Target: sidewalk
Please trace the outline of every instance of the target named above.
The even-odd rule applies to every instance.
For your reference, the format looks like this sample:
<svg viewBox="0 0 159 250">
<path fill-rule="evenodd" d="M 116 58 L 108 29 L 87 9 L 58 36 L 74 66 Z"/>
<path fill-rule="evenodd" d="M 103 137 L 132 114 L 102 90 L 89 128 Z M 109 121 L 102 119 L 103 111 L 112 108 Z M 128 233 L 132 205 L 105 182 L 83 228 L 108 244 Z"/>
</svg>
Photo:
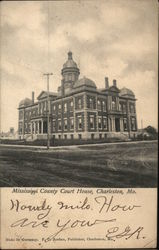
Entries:
<svg viewBox="0 0 159 250">
<path fill-rule="evenodd" d="M 58 149 L 77 148 L 80 147 L 87 147 L 92 146 L 90 147 L 101 146 L 107 145 L 128 144 L 136 144 L 145 143 L 143 144 L 148 143 L 157 142 L 157 140 L 152 140 L 150 141 L 136 141 L 120 142 L 105 143 L 89 144 L 73 145 L 56 146 L 50 146 L 49 150 Z M 21 145 L 5 144 L 0 144 L 0 147 L 11 147 L 29 149 L 43 149 L 48 150 L 47 147 L 48 146 L 44 146 L 28 145 Z"/>
</svg>

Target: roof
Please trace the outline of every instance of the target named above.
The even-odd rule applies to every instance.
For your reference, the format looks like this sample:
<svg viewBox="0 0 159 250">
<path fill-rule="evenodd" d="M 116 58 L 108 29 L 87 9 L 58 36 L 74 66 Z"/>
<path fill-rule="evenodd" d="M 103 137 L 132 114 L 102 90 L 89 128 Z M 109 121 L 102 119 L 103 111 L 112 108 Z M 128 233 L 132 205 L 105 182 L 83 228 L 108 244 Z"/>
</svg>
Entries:
<svg viewBox="0 0 159 250">
<path fill-rule="evenodd" d="M 72 53 L 70 50 L 68 53 L 68 60 L 63 64 L 63 68 L 77 68 L 77 65 L 72 58 Z"/>
<path fill-rule="evenodd" d="M 75 88 L 77 88 L 83 86 L 83 85 L 86 86 L 94 88 L 96 88 L 96 86 L 95 82 L 88 78 L 84 77 L 80 79 L 75 82 L 74 87 Z"/>
<path fill-rule="evenodd" d="M 127 88 L 123 87 L 120 91 L 120 96 L 128 96 L 135 97 L 135 95 L 132 90 L 131 90 Z"/>
<path fill-rule="evenodd" d="M 24 98 L 26 99 L 21 100 L 19 104 L 19 107 L 24 107 L 28 106 L 32 104 L 32 100 L 28 98 Z"/>
<path fill-rule="evenodd" d="M 57 97 L 55 96 L 59 95 L 55 92 L 52 92 L 48 91 L 50 92 L 46 91 L 42 91 L 38 97 L 36 98 L 39 100 L 47 97 L 49 92 L 49 96 Z"/>
</svg>

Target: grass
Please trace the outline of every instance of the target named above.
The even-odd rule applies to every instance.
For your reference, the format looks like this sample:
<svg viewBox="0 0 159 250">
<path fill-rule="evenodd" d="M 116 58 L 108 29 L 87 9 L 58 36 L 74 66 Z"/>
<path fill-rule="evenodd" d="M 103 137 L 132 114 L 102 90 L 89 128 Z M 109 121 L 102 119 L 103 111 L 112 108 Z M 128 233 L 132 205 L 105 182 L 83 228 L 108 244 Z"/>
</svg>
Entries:
<svg viewBox="0 0 159 250">
<path fill-rule="evenodd" d="M 11 147 L 10 146 L 4 147 L 0 146 L 0 160 L 1 164 L 0 169 L 0 186 L 6 186 L 10 187 L 17 186 L 32 186 L 36 187 L 40 186 L 55 187 L 82 187 L 130 187 L 153 187 L 157 186 L 157 142 L 127 143 L 119 144 L 93 145 L 70 147 L 64 147 L 56 149 L 50 149 L 50 151 L 43 149 L 17 148 Z"/>
</svg>

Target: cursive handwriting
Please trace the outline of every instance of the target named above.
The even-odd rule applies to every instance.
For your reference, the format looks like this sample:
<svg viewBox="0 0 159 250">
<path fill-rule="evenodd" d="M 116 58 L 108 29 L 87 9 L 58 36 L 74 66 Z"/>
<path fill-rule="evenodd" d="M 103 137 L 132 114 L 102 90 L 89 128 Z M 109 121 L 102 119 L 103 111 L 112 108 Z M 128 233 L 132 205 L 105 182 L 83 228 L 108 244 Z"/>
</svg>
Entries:
<svg viewBox="0 0 159 250">
<path fill-rule="evenodd" d="M 137 237 L 135 238 L 137 239 L 141 239 L 140 234 L 143 229 L 143 227 L 139 226 L 137 229 L 133 230 L 129 227 L 131 226 L 128 226 L 122 231 L 121 232 L 119 227 L 113 227 L 108 229 L 107 232 L 106 237 L 108 240 L 112 240 L 115 241 L 116 239 L 125 238 L 127 240 L 131 238 L 133 236 Z M 144 238 L 146 237 L 141 237 Z"/>
<path fill-rule="evenodd" d="M 29 221 L 29 219 L 27 218 L 23 218 L 19 220 L 16 220 L 18 221 L 12 223 L 11 226 L 12 227 L 23 227 L 21 228 L 25 227 L 30 226 L 33 228 L 35 228 L 41 225 L 42 227 L 47 228 L 48 226 L 49 221 L 48 220 L 40 221 L 39 223 L 39 219 L 36 221 L 37 220 L 33 221 Z"/>
<path fill-rule="evenodd" d="M 30 212 L 37 212 L 42 211 L 42 213 L 39 213 L 37 217 L 39 219 L 43 219 L 47 216 L 48 216 L 52 208 L 50 205 L 46 205 L 46 198 L 42 203 L 42 205 L 32 206 L 34 205 L 27 205 L 23 204 L 18 200 L 14 200 L 16 201 L 11 200 L 11 206 L 10 210 L 16 209 L 14 210 L 17 212 L 19 212 L 21 209 L 22 211 L 26 210 Z"/>
<path fill-rule="evenodd" d="M 65 210 L 67 209 L 76 210 L 74 209 L 89 210 L 91 207 L 89 203 L 88 205 L 88 198 L 86 197 L 83 202 L 80 201 L 79 203 L 81 204 L 75 205 L 70 205 L 63 203 L 65 202 L 60 201 L 57 203 L 60 207 L 59 208 L 60 210 L 65 209 Z"/>
<path fill-rule="evenodd" d="M 135 209 L 135 208 L 142 207 L 138 205 L 125 205 L 117 204 L 113 204 L 114 198 L 112 195 L 110 199 L 109 199 L 105 196 L 97 196 L 99 197 L 95 197 L 95 201 L 100 205 L 99 212 L 100 213 L 101 213 L 105 210 L 106 213 L 110 211 L 113 212 L 119 210 L 123 211 L 123 212 L 127 211 L 131 211 Z"/>
</svg>

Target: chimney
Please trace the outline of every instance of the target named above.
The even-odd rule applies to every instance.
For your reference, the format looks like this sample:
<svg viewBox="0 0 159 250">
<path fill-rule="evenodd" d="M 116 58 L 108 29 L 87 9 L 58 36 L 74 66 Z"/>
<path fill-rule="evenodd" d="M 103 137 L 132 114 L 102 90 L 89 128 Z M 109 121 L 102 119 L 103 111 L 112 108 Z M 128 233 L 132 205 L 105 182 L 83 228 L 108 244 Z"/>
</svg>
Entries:
<svg viewBox="0 0 159 250">
<path fill-rule="evenodd" d="M 32 92 L 32 104 L 34 104 L 34 92 Z"/>
<path fill-rule="evenodd" d="M 113 86 L 117 87 L 115 86 L 117 86 L 116 79 L 113 79 Z"/>
<path fill-rule="evenodd" d="M 105 89 L 108 89 L 109 88 L 109 84 L 108 77 L 105 77 Z"/>
</svg>

